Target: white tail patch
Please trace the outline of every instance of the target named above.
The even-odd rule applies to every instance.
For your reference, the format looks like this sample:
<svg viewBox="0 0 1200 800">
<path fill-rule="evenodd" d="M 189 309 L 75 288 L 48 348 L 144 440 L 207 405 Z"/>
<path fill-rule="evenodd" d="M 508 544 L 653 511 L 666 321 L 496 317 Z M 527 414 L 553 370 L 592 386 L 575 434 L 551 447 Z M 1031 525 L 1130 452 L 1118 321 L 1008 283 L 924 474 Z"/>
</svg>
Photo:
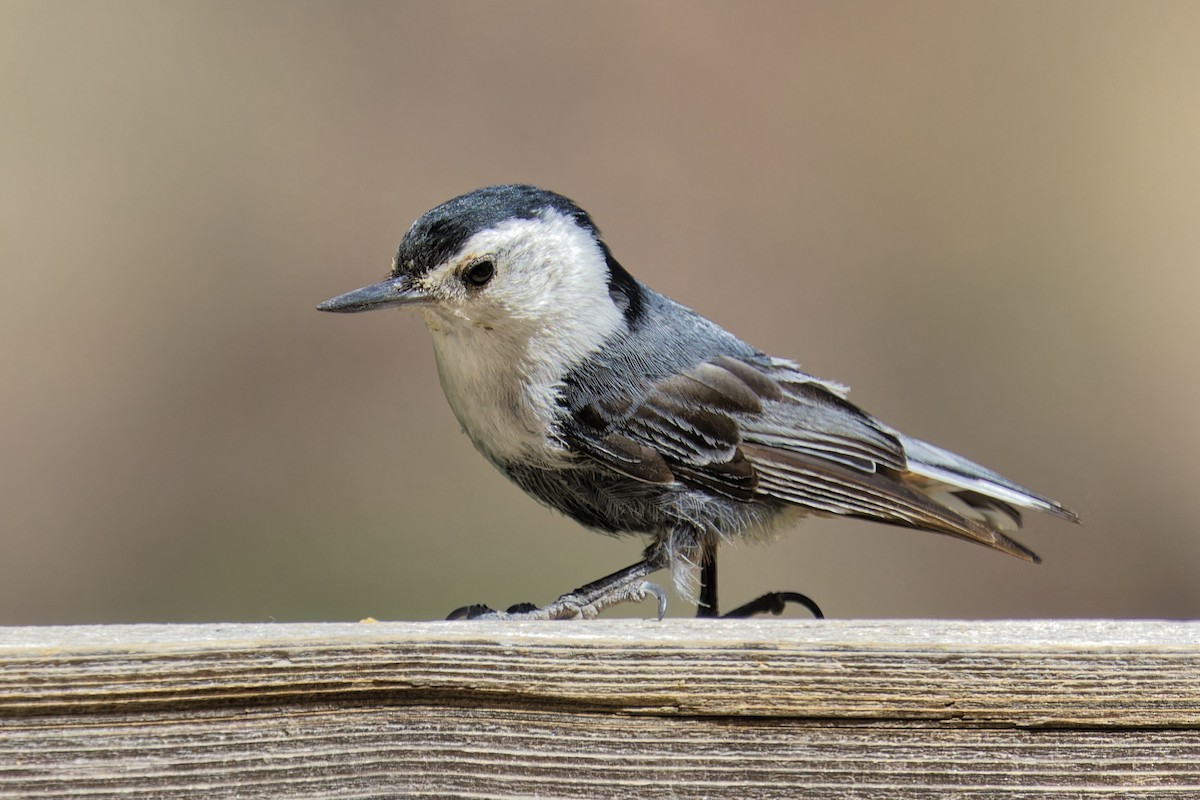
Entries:
<svg viewBox="0 0 1200 800">
<path fill-rule="evenodd" d="M 974 492 L 1016 506 L 1050 513 L 1078 522 L 1077 515 L 1056 502 L 1033 492 L 976 463 L 941 448 L 900 434 L 900 439 L 908 459 L 907 470 L 947 489 L 955 489 Z M 975 513 L 966 516 L 977 519 L 982 515 L 986 517 L 988 512 L 975 509 Z M 923 489 L 932 496 L 938 494 L 936 485 Z M 958 511 L 958 507 L 939 496 L 935 498 Z"/>
</svg>

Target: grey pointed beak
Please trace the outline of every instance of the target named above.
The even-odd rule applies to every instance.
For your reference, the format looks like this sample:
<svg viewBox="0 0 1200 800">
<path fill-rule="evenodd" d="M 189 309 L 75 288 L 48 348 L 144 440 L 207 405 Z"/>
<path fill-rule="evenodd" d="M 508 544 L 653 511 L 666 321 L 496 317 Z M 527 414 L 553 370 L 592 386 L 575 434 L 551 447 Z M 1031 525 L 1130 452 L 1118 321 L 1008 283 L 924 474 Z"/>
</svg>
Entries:
<svg viewBox="0 0 1200 800">
<path fill-rule="evenodd" d="M 426 293 L 413 285 L 407 276 L 399 276 L 331 298 L 315 306 L 318 310 L 334 312 L 358 312 L 427 301 L 429 297 Z"/>
</svg>

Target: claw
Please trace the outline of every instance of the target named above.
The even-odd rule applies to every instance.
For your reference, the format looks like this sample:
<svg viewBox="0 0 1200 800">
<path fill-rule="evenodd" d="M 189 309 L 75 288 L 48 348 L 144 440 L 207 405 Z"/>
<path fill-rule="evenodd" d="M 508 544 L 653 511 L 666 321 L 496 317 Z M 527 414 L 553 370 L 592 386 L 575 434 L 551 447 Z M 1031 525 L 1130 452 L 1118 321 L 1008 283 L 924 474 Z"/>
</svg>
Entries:
<svg viewBox="0 0 1200 800">
<path fill-rule="evenodd" d="M 463 619 L 471 620 L 480 618 L 488 614 L 495 614 L 496 612 L 488 606 L 483 604 L 472 604 L 455 609 L 446 618 L 447 621 Z"/>
<path fill-rule="evenodd" d="M 538 608 L 535 604 L 527 602 L 515 604 L 506 609 L 505 614 L 526 614 L 537 610 Z"/>
<path fill-rule="evenodd" d="M 659 585 L 648 582 L 644 582 L 641 588 L 644 593 L 654 596 L 657 600 L 657 621 L 663 621 L 667 608 L 667 594 Z"/>
</svg>

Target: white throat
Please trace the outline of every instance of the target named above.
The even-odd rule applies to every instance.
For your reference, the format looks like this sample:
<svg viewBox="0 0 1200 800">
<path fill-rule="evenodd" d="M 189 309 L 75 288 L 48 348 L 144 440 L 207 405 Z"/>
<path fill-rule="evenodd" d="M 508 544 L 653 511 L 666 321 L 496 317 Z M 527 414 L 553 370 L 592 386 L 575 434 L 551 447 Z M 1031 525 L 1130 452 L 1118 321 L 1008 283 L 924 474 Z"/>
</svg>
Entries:
<svg viewBox="0 0 1200 800">
<path fill-rule="evenodd" d="M 460 252 L 465 258 L 475 253 L 494 253 L 504 283 L 493 288 L 495 300 L 504 310 L 473 316 L 432 304 L 425 309 L 425 321 L 432 334 L 439 373 L 445 395 L 463 429 L 483 455 L 497 465 L 515 461 L 548 465 L 563 463 L 566 453 L 549 439 L 561 411 L 558 402 L 564 376 L 624 325 L 624 317 L 609 295 L 607 267 L 602 250 L 590 234 L 562 215 L 550 211 L 535 219 L 511 221 L 472 237 Z"/>
</svg>

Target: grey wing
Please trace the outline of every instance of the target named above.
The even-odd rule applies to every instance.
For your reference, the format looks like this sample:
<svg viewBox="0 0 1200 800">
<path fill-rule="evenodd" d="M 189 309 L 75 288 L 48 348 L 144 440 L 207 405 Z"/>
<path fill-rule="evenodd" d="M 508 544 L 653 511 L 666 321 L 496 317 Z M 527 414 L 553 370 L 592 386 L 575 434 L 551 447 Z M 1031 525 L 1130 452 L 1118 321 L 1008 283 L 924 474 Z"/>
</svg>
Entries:
<svg viewBox="0 0 1200 800">
<path fill-rule="evenodd" d="M 819 513 L 856 517 L 965 538 L 1029 560 L 1038 560 L 1034 553 L 1004 534 L 1021 526 L 1018 505 L 1070 516 L 1062 507 L 960 457 L 892 431 L 845 399 L 843 389 L 805 374 L 789 362 L 771 359 L 755 364 L 729 356 L 720 356 L 654 383 L 641 398 L 609 396 L 580 408 L 568 437 L 574 447 L 608 467 L 638 480 L 665 485 L 678 483 L 744 502 L 771 500 Z"/>
</svg>

